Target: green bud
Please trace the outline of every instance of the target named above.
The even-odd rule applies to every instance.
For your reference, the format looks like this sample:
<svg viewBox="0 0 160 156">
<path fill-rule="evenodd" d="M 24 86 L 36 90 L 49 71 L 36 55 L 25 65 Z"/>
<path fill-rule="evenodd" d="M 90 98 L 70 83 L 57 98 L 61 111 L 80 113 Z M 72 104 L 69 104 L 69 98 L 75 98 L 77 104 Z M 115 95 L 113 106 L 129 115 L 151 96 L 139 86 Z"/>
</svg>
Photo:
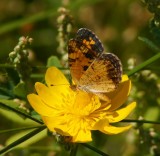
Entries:
<svg viewBox="0 0 160 156">
<path fill-rule="evenodd" d="M 9 56 L 10 58 L 14 58 L 16 55 L 15 51 L 11 52 L 10 51 Z"/>
</svg>

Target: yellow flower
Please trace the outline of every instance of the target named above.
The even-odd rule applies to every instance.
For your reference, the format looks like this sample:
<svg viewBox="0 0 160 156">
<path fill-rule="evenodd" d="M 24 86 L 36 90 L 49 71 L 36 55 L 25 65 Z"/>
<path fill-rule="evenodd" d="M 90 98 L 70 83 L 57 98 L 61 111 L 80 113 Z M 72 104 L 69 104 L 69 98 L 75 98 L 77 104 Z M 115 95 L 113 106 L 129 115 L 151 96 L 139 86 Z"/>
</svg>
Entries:
<svg viewBox="0 0 160 156">
<path fill-rule="evenodd" d="M 42 119 L 50 131 L 55 132 L 61 135 L 65 136 L 69 136 L 72 138 L 71 142 L 85 142 L 92 141 L 91 132 L 93 130 L 98 130 L 106 134 L 117 134 L 129 129 L 132 126 L 130 125 L 122 127 L 116 127 L 109 124 L 118 122 L 126 118 L 135 107 L 137 103 L 133 102 L 124 108 L 117 110 L 126 100 L 130 90 L 131 83 L 127 76 L 123 76 L 123 80 L 116 91 L 112 93 L 108 94 L 108 96 L 112 101 L 109 103 L 102 103 L 96 94 L 95 95 L 79 90 L 75 90 L 71 89 L 70 85 L 65 77 L 62 72 L 55 67 L 50 67 L 47 71 L 45 77 L 46 82 L 47 86 L 39 82 L 35 83 L 35 88 L 38 94 L 29 94 L 28 99 L 35 111 L 36 111 L 41 115 Z"/>
</svg>

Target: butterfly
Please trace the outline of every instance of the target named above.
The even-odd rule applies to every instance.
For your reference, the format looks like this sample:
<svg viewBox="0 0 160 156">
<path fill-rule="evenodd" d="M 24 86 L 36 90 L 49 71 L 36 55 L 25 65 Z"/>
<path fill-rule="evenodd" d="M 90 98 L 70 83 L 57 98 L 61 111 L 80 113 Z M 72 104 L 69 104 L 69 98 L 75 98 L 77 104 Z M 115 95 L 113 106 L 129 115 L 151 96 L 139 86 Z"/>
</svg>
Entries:
<svg viewBox="0 0 160 156">
<path fill-rule="evenodd" d="M 71 74 L 72 79 L 75 84 L 76 88 L 84 91 L 98 95 L 102 100 L 107 101 L 108 98 L 107 98 L 105 94 L 114 91 L 118 86 L 121 80 L 122 76 L 122 67 L 120 59 L 115 55 L 112 53 L 104 53 L 104 49 L 102 44 L 101 42 L 95 34 L 90 30 L 86 28 L 80 28 L 77 32 L 75 38 L 69 40 L 68 47 L 68 56 L 69 66 Z"/>
</svg>

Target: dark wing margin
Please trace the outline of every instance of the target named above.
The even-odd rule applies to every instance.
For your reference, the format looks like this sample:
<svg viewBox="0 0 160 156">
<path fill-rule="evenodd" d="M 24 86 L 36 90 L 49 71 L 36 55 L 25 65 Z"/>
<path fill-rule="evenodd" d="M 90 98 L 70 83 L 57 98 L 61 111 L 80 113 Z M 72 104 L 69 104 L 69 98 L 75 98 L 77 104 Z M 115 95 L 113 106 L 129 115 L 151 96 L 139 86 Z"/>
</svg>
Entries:
<svg viewBox="0 0 160 156">
<path fill-rule="evenodd" d="M 109 73 L 108 75 L 113 81 L 117 86 L 120 82 L 122 78 L 123 71 L 122 70 L 122 64 L 120 60 L 117 56 L 112 53 L 106 53 L 108 54 L 104 54 L 100 56 L 100 61 L 101 59 L 107 61 L 105 62 L 109 61 L 112 65 L 111 65 L 112 67 L 110 68 L 108 73 Z"/>
<path fill-rule="evenodd" d="M 81 28 L 77 31 L 76 38 L 76 39 L 82 42 L 86 41 L 87 42 L 93 41 L 90 43 L 94 42 L 94 44 L 90 44 L 92 50 L 98 53 L 102 53 L 104 50 L 104 48 L 101 42 L 95 34 L 96 33 L 94 33 L 90 30 L 86 28 Z"/>
</svg>

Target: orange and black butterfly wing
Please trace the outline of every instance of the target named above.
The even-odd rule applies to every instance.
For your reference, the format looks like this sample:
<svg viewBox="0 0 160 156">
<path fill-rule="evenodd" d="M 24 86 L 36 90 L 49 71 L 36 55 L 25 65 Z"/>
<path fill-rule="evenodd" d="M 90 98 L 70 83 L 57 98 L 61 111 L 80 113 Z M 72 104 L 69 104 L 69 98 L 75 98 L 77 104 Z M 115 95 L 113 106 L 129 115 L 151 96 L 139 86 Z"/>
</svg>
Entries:
<svg viewBox="0 0 160 156">
<path fill-rule="evenodd" d="M 78 30 L 78 31 L 75 38 L 70 40 L 69 39 L 68 50 L 68 57 L 70 70 L 72 78 L 75 84 L 79 84 L 78 83 L 81 77 L 92 63 L 103 51 L 103 47 L 101 43 L 95 34 L 91 31 L 85 28 L 82 28 Z"/>
<path fill-rule="evenodd" d="M 122 73 L 122 66 L 120 61 L 118 57 L 115 55 L 111 53 L 106 53 L 108 54 L 103 54 L 99 56 L 99 57 L 95 59 L 86 71 L 82 76 L 78 84 L 81 89 L 84 90 L 95 93 L 99 94 L 102 93 L 107 93 L 115 90 L 120 82 L 121 81 Z"/>
<path fill-rule="evenodd" d="M 84 45 L 90 49 L 95 53 L 96 53 L 96 57 L 97 56 L 103 52 L 104 50 L 103 46 L 101 42 L 95 34 L 90 30 L 86 28 L 80 28 L 77 32 L 76 36 L 76 40 L 81 41 Z"/>
</svg>

